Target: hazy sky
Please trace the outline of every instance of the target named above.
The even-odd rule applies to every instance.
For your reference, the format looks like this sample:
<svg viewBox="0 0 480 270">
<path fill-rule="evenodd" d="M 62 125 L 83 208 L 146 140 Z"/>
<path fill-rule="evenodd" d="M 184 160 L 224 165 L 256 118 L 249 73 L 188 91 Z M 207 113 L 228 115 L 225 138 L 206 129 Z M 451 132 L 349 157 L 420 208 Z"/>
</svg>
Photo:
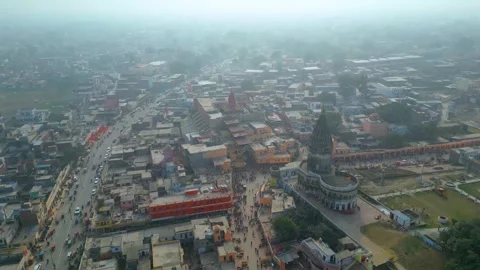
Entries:
<svg viewBox="0 0 480 270">
<path fill-rule="evenodd" d="M 33 14 L 81 15 L 100 16 L 114 16 L 121 17 L 138 16 L 185 17 L 226 18 L 247 18 L 251 16 L 260 17 L 267 16 L 281 18 L 285 16 L 296 17 L 294 16 L 310 17 L 334 14 L 343 14 L 348 13 L 354 15 L 370 14 L 401 13 L 407 15 L 411 12 L 420 11 L 428 13 L 436 11 L 451 11 L 460 9 L 473 12 L 480 9 L 480 0 L 352 0 L 214 0 L 77 0 L 0 0 L 0 13 L 17 16 L 22 15 L 29 16 Z"/>
</svg>

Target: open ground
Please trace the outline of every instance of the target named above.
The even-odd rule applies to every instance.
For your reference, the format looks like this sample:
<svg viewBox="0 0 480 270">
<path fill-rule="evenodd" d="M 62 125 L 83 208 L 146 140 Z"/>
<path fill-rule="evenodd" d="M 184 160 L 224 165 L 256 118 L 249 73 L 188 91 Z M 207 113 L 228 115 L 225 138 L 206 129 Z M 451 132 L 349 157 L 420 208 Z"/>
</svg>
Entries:
<svg viewBox="0 0 480 270">
<path fill-rule="evenodd" d="M 398 210 L 411 209 L 420 214 L 425 209 L 422 220 L 428 227 L 438 227 L 439 225 L 437 218 L 440 216 L 446 216 L 451 221 L 452 217 L 458 220 L 469 220 L 474 218 L 480 216 L 480 206 L 469 200 L 464 196 L 453 190 L 448 189 L 446 195 L 447 196 L 441 196 L 434 191 L 421 192 L 412 194 L 408 194 L 381 199 L 380 201 L 390 208 Z"/>
<path fill-rule="evenodd" d="M 20 90 L 16 91 L 0 89 L 0 112 L 4 115 L 13 115 L 19 109 L 49 109 L 55 112 L 63 111 L 73 98 L 73 93 L 68 90 L 49 88 L 34 90 Z"/>
<path fill-rule="evenodd" d="M 362 227 L 361 230 L 364 235 L 391 254 L 393 259 L 399 262 L 404 268 L 411 270 L 416 270 L 433 269 L 440 270 L 444 269 L 445 259 L 442 254 L 434 250 L 412 235 L 400 232 L 390 228 L 388 224 L 381 222 L 377 222 Z"/>
<path fill-rule="evenodd" d="M 428 173 L 424 173 L 422 176 L 423 181 L 419 181 L 420 175 L 414 171 L 401 168 L 385 168 L 384 175 L 384 179 L 382 184 L 382 174 L 381 169 L 357 170 L 351 172 L 361 176 L 361 182 L 360 189 L 364 192 L 372 196 L 396 192 L 405 192 L 408 190 L 434 185 L 435 183 L 429 180 L 437 179 L 454 182 L 461 181 L 470 178 L 462 171 L 453 171 L 447 172 L 439 171 Z"/>
<path fill-rule="evenodd" d="M 478 183 L 475 183 L 459 185 L 458 188 L 477 198 L 480 198 L 480 182 L 476 182 Z"/>
</svg>

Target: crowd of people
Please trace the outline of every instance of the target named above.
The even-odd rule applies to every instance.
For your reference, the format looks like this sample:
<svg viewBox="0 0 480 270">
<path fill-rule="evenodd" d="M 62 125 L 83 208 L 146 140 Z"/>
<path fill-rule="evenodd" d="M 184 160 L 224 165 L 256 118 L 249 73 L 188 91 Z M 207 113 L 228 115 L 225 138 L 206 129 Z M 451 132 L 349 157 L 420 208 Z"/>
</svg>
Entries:
<svg viewBox="0 0 480 270">
<path fill-rule="evenodd" d="M 266 241 L 260 228 L 260 222 L 258 216 L 260 209 L 260 204 L 258 203 L 259 195 L 258 195 L 260 183 L 255 183 L 257 177 L 254 171 L 247 172 L 237 172 L 232 175 L 232 183 L 234 191 L 235 201 L 233 209 L 232 222 L 235 234 L 235 241 L 244 253 L 243 256 L 247 263 L 249 262 L 252 250 L 256 258 L 257 269 L 262 265 L 261 255 L 270 255 L 266 252 L 261 252 L 261 248 L 265 245 Z M 263 181 L 267 181 L 268 177 L 267 171 L 263 171 L 264 177 Z"/>
</svg>

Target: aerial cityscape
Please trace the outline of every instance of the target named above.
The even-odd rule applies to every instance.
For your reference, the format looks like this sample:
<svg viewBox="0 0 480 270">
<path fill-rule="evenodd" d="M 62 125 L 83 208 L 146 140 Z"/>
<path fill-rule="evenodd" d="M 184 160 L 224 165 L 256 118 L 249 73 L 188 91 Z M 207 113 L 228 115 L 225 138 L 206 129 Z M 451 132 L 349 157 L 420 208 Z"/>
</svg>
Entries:
<svg viewBox="0 0 480 270">
<path fill-rule="evenodd" d="M 22 1 L 0 4 L 0 195 L 0 270 L 238 270 L 247 269 L 304 270 L 480 270 L 480 19 L 480 3 L 466 3 L 461 7 L 454 1 L 359 1 L 236 1 L 192 0 L 164 1 Z"/>
</svg>

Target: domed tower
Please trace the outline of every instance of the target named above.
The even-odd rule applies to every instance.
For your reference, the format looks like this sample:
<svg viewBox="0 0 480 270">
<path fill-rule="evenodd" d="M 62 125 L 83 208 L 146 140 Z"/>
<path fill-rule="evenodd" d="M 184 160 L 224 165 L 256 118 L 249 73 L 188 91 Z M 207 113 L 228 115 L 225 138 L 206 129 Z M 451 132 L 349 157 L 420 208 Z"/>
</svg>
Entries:
<svg viewBox="0 0 480 270">
<path fill-rule="evenodd" d="M 333 144 L 331 135 L 328 129 L 326 116 L 324 107 L 317 121 L 311 136 L 309 143 L 309 151 L 307 161 L 307 166 L 308 170 L 317 174 L 322 175 L 331 174 L 332 170 L 332 160 Z"/>
</svg>

